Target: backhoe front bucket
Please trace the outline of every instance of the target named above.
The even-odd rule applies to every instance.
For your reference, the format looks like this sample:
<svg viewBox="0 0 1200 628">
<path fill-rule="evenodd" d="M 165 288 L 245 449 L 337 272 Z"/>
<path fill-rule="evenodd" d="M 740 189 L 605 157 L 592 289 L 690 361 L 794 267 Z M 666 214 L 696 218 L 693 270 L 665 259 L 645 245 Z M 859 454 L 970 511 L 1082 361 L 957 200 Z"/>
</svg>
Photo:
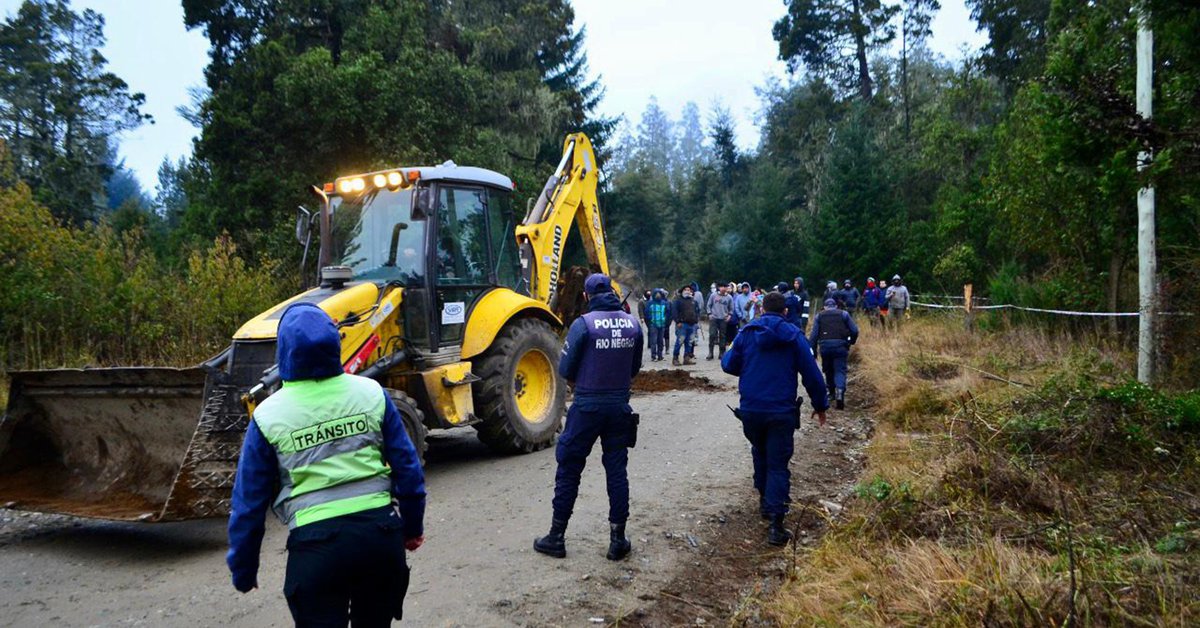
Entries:
<svg viewBox="0 0 1200 628">
<path fill-rule="evenodd" d="M 0 506 L 23 510 L 129 521 L 164 521 L 225 515 L 246 419 L 237 388 L 220 384 L 224 374 L 215 369 L 131 368 L 41 370 L 12 373 L 8 410 L 0 424 Z"/>
</svg>

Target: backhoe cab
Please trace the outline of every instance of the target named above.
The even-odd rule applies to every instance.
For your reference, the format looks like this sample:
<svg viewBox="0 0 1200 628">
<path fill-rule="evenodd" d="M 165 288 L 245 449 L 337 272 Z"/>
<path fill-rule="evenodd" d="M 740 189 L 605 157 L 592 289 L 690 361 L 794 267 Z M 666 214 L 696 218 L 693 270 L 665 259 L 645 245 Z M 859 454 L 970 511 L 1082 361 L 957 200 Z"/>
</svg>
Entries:
<svg viewBox="0 0 1200 628">
<path fill-rule="evenodd" d="M 609 271 L 596 194 L 598 174 L 590 141 L 581 133 L 566 137 L 563 158 L 522 221 L 514 214 L 512 180 L 494 171 L 445 163 L 439 166 L 399 168 L 341 178 L 318 188 L 320 207 L 298 212 L 297 236 L 307 255 L 314 240 L 318 243 L 319 284 L 243 324 L 224 353 L 195 368 L 64 369 L 13 373 L 8 411 L 0 425 L 0 503 L 13 508 L 124 520 L 162 521 L 226 515 L 242 437 L 254 406 L 279 387 L 274 363 L 277 325 L 288 305 L 299 302 L 316 303 L 337 322 L 341 335 L 344 370 L 379 380 L 394 400 L 420 452 L 428 429 L 473 426 L 482 441 L 502 452 L 529 452 L 551 445 L 561 428 L 567 389 L 557 374 L 561 331 L 579 311 L 582 280 L 588 273 Z M 575 224 L 588 266 L 562 270 L 571 224 Z"/>
</svg>

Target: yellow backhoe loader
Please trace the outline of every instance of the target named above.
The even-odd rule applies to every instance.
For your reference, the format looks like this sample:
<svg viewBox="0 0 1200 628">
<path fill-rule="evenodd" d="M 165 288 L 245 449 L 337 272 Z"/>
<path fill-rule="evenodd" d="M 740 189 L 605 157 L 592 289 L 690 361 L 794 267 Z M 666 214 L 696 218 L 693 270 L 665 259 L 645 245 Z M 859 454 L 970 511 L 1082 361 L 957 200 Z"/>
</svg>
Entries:
<svg viewBox="0 0 1200 628">
<path fill-rule="evenodd" d="M 315 233 L 319 243 L 319 284 L 243 324 L 224 352 L 195 368 L 107 368 L 12 372 L 9 405 L 0 426 L 0 505 L 18 509 L 120 520 L 165 521 L 226 515 L 242 438 L 254 406 L 280 386 L 274 363 L 277 323 L 289 303 L 313 302 L 332 316 L 341 331 L 344 370 L 379 380 L 395 401 L 420 452 L 428 429 L 474 426 L 481 440 L 501 452 L 529 452 L 551 445 L 560 431 L 567 389 L 556 372 L 562 330 L 579 311 L 581 279 L 591 272 L 609 272 L 604 233 L 596 195 L 598 172 L 590 139 L 579 133 L 567 136 L 561 161 L 521 221 L 513 210 L 513 182 L 497 172 L 448 162 L 436 167 L 405 167 L 340 178 L 314 189 L 321 201 L 319 211 L 298 210 L 297 235 L 307 254 Z M 568 241 L 586 257 L 586 264 L 564 269 Z"/>
</svg>

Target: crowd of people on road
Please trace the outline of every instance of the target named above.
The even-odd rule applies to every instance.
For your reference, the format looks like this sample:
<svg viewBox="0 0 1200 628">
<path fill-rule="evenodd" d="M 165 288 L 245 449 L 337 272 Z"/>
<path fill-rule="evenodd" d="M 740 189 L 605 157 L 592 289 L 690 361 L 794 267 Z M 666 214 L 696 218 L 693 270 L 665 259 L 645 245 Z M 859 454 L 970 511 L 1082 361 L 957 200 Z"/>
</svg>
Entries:
<svg viewBox="0 0 1200 628">
<path fill-rule="evenodd" d="M 848 278 L 840 286 L 834 281 L 827 282 L 824 291 L 814 305 L 802 277 L 795 277 L 791 283 L 781 282 L 769 288 L 754 287 L 748 282 L 712 282 L 706 297 L 695 281 L 677 288 L 672 294 L 662 287 L 645 290 L 640 299 L 641 318 L 647 330 L 647 347 L 651 361 L 664 361 L 670 352 L 673 367 L 695 364 L 695 350 L 703 334 L 707 334 L 707 360 L 720 359 L 741 329 L 764 314 L 765 296 L 774 291 L 785 297 L 785 319 L 807 333 L 811 321 L 825 309 L 826 302 L 833 301 L 835 308 L 850 315 L 853 321 L 865 320 L 872 326 L 898 328 L 909 308 L 910 295 L 900 276 L 894 274 L 890 283 L 869 277 L 861 290 Z M 671 343 L 672 329 L 675 333 L 675 343 Z"/>
<path fill-rule="evenodd" d="M 695 365 L 695 350 L 703 328 L 707 333 L 707 360 L 721 359 L 740 332 L 767 313 L 766 301 L 769 294 L 780 294 L 783 299 L 783 319 L 804 334 L 814 355 L 819 356 L 828 394 L 838 409 L 844 409 L 850 347 L 857 341 L 860 321 L 883 328 L 898 329 L 910 307 L 910 294 L 898 273 L 887 282 L 868 277 L 861 291 L 850 278 L 842 282 L 828 281 L 815 307 L 802 277 L 796 276 L 791 283 L 779 282 L 769 289 L 755 288 L 748 282 L 712 282 L 706 298 L 695 281 L 676 289 L 673 300 L 664 287 L 643 291 L 640 312 L 647 331 L 650 362 L 663 361 L 670 351 L 672 366 Z M 670 342 L 672 328 L 675 332 L 675 345 Z"/>
</svg>

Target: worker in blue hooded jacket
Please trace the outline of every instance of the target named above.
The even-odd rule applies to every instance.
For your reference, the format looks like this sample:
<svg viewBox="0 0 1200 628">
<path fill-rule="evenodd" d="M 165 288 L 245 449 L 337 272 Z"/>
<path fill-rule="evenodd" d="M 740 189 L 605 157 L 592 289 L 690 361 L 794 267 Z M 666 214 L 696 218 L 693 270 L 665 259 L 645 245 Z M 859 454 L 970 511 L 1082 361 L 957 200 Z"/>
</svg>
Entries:
<svg viewBox="0 0 1200 628">
<path fill-rule="evenodd" d="M 236 590 L 245 593 L 256 587 L 265 516 L 270 507 L 288 527 L 288 559 L 283 591 L 297 626 L 386 626 L 401 617 L 409 576 L 404 550 L 414 551 L 422 545 L 425 490 L 422 466 L 395 404 L 377 381 L 342 372 L 340 335 L 332 319 L 314 304 L 300 303 L 287 307 L 278 326 L 277 362 L 283 385 L 255 409 L 243 442 L 232 497 L 227 561 Z"/>
<path fill-rule="evenodd" d="M 742 422 L 744 435 L 751 444 L 754 485 L 760 496 L 760 512 L 770 523 L 767 538 L 771 545 L 784 545 L 792 538 L 784 524 L 790 501 L 790 474 L 789 463 L 794 451 L 794 432 L 799 426 L 799 411 L 802 400 L 798 398 L 797 373 L 809 395 L 814 417 L 823 427 L 828 406 L 827 392 L 811 348 L 799 328 L 785 320 L 785 296 L 773 291 L 764 297 L 764 314 L 743 328 L 722 360 L 722 367 L 725 372 L 739 377 L 740 405 L 735 413 Z"/>
</svg>

